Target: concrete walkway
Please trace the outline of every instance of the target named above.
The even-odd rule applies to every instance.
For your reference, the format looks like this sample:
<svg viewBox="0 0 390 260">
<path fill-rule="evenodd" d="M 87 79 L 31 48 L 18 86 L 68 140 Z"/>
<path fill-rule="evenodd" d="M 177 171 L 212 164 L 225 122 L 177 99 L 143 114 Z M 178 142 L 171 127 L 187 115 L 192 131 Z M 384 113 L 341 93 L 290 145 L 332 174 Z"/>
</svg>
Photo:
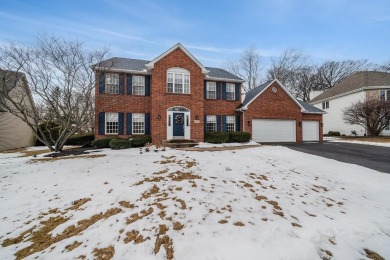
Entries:
<svg viewBox="0 0 390 260">
<path fill-rule="evenodd" d="M 236 146 L 218 147 L 207 147 L 203 148 L 197 147 L 179 148 L 175 148 L 178 150 L 191 151 L 205 152 L 206 151 L 218 151 L 235 150 L 239 150 L 251 148 L 259 147 L 262 145 L 258 144 L 260 145 L 248 145 Z"/>
</svg>

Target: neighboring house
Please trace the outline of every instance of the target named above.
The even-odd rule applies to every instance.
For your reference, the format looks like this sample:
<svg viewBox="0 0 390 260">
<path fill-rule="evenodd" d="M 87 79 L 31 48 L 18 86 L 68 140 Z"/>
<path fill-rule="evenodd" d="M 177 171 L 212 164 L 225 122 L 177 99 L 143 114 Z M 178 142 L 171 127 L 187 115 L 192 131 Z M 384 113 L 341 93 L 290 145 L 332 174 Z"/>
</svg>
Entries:
<svg viewBox="0 0 390 260">
<path fill-rule="evenodd" d="M 197 141 L 204 141 L 204 133 L 208 131 L 248 131 L 253 133 L 255 141 L 281 141 L 302 142 L 302 137 L 302 120 L 312 120 L 317 122 L 317 128 L 310 139 L 322 140 L 322 131 L 321 127 L 322 115 L 320 110 L 310 111 L 312 107 L 293 98 L 289 92 L 276 80 L 253 91 L 262 90 L 243 106 L 241 102 L 241 92 L 243 80 L 220 68 L 205 67 L 187 50 L 181 44 L 177 44 L 151 61 L 122 58 L 113 58 L 97 64 L 94 68 L 97 80 L 95 102 L 95 139 L 111 136 L 123 137 L 140 134 L 150 134 L 154 142 L 175 139 L 193 139 Z M 253 125 L 257 126 L 257 119 L 264 119 L 268 122 L 272 122 L 276 119 L 293 125 L 288 125 L 288 131 L 292 131 L 293 136 L 288 139 L 278 137 L 279 133 L 273 131 L 272 127 L 286 127 L 285 125 L 271 124 L 270 128 L 256 128 L 252 132 L 252 118 Z M 257 138 L 258 132 L 270 131 L 270 135 L 276 137 L 265 139 Z M 251 96 L 249 91 L 247 98 Z"/>
<path fill-rule="evenodd" d="M 32 130 L 25 122 L 2 107 L 0 101 L 0 151 L 35 145 L 36 138 Z M 28 86 L 27 82 L 23 73 L 0 70 L 0 98 L 4 98 L 5 94 L 12 96 L 15 102 L 21 102 L 28 106 L 34 107 L 34 105 L 30 90 Z"/>
<path fill-rule="evenodd" d="M 362 135 L 367 134 L 366 129 L 358 125 L 351 125 L 344 122 L 343 117 L 343 110 L 358 101 L 362 101 L 369 97 L 373 97 L 385 100 L 390 100 L 390 73 L 371 71 L 363 71 L 361 72 L 357 72 L 346 78 L 329 90 L 322 92 L 317 91 L 311 93 L 311 99 L 310 103 L 316 107 L 324 110 L 328 113 L 324 115 L 324 132 L 327 133 L 330 131 L 337 131 L 341 133 L 339 134 L 352 135 L 355 131 L 357 135 Z M 390 135 L 390 129 L 389 126 L 380 134 L 385 135 Z"/>
</svg>

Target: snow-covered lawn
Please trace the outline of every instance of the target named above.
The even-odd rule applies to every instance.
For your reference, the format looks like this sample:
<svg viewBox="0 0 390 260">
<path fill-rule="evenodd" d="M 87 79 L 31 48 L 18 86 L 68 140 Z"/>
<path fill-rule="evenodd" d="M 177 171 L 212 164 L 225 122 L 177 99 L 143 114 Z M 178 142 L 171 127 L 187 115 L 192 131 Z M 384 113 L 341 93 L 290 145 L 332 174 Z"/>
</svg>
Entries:
<svg viewBox="0 0 390 260">
<path fill-rule="evenodd" d="M 116 150 L 103 150 L 92 157 L 50 161 L 31 161 L 32 157 L 19 157 L 15 154 L 0 154 L 0 259 L 26 258 L 31 259 L 72 259 L 76 258 L 99 259 L 211 259 L 364 259 L 377 253 L 386 259 L 390 259 L 390 175 L 365 168 L 294 151 L 284 147 L 263 146 L 241 150 L 210 152 L 193 152 L 173 150 L 140 154 L 140 149 Z"/>
<path fill-rule="evenodd" d="M 350 140 L 345 138 L 329 137 L 324 137 L 324 141 L 332 142 L 351 143 L 368 145 L 377 146 L 390 147 L 390 143 L 389 141 L 385 142 L 376 142 L 372 140 L 367 140 L 363 139 L 357 140 Z"/>
</svg>

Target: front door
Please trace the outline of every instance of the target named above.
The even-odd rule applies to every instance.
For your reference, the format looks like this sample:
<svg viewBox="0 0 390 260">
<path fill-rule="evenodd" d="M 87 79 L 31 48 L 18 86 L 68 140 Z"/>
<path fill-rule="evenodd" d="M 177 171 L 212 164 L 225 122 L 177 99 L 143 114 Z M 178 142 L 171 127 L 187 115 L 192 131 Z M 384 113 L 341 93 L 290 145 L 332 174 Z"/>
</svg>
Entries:
<svg viewBox="0 0 390 260">
<path fill-rule="evenodd" d="M 184 113 L 173 113 L 173 137 L 176 138 L 184 138 Z"/>
</svg>

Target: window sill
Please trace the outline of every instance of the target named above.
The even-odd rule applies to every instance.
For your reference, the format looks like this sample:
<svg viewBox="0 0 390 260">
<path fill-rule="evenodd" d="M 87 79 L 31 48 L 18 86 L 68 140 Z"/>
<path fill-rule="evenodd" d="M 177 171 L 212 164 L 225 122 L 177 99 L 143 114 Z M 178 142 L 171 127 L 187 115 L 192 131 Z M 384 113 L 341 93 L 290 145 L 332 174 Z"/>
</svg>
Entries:
<svg viewBox="0 0 390 260">
<path fill-rule="evenodd" d="M 189 93 L 170 93 L 166 92 L 165 95 L 182 95 L 193 96 Z"/>
</svg>

